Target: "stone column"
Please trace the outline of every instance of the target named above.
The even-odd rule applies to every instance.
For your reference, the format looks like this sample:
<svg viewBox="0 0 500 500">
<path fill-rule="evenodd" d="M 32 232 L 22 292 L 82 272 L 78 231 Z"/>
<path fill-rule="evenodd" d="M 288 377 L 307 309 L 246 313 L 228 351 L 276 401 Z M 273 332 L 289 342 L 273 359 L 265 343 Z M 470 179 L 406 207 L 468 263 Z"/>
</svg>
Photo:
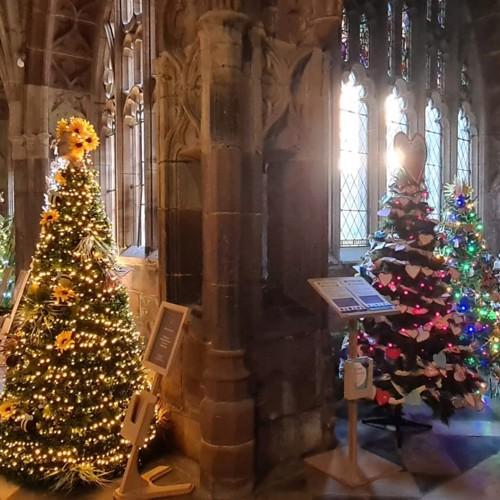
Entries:
<svg viewBox="0 0 500 500">
<path fill-rule="evenodd" d="M 255 140 L 258 129 L 256 117 L 259 116 L 260 103 L 254 108 L 248 103 L 259 96 L 250 92 L 250 88 L 258 87 L 255 58 L 250 49 L 251 37 L 247 37 L 248 16 L 229 10 L 212 10 L 200 18 L 201 69 L 202 87 L 201 138 L 203 181 L 203 325 L 205 336 L 209 340 L 206 370 L 204 377 L 204 398 L 200 406 L 201 433 L 202 437 L 200 457 L 201 482 L 214 498 L 244 498 L 252 490 L 254 465 L 254 400 L 249 396 L 248 381 L 249 374 L 245 365 L 245 342 L 254 327 L 249 318 L 258 317 L 261 247 L 261 188 L 259 182 L 261 169 Z"/>
<path fill-rule="evenodd" d="M 47 86 L 31 85 L 26 85 L 24 90 L 26 104 L 24 108 L 26 114 L 23 118 L 22 128 L 25 134 L 18 135 L 10 134 L 14 180 L 15 206 L 15 234 L 16 270 L 28 269 L 40 232 L 39 220 L 43 202 L 43 197 L 46 191 L 46 178 L 48 171 L 49 158 L 48 107 L 48 90 Z M 12 132 L 14 127 L 10 126 Z"/>
</svg>

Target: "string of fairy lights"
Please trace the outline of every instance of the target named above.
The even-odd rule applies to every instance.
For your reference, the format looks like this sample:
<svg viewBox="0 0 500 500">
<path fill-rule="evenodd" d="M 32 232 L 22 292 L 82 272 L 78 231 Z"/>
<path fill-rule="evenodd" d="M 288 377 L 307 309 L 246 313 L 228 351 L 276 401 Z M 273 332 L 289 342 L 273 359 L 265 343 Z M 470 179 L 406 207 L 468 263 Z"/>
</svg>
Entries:
<svg viewBox="0 0 500 500">
<path fill-rule="evenodd" d="M 448 290 L 455 302 L 457 311 L 464 316 L 463 338 L 470 341 L 476 355 L 466 359 L 470 365 L 486 368 L 497 361 L 500 351 L 500 330 L 498 326 L 498 304 L 499 300 L 498 285 L 492 269 L 492 262 L 488 259 L 487 248 L 483 233 L 484 226 L 477 212 L 472 188 L 458 181 L 455 185 L 447 185 L 444 190 L 444 199 L 445 209 L 441 231 L 444 236 L 439 252 L 444 258 L 451 275 L 451 281 Z"/>
<path fill-rule="evenodd" d="M 391 300 L 398 310 L 397 315 L 363 320 L 363 330 L 358 335 L 360 353 L 374 358 L 376 391 L 374 398 L 378 405 L 428 404 L 446 422 L 456 408 L 465 405 L 478 409 L 483 407 L 482 397 L 485 387 L 476 370 L 466 366 L 466 361 L 472 354 L 471 346 L 459 340 L 463 329 L 463 315 L 457 310 L 448 290 L 448 271 L 444 256 L 436 252 L 435 220 L 430 217 L 432 211 L 427 202 L 428 194 L 424 184 L 402 168 L 383 202 L 383 207 L 378 213 L 383 222 L 372 238 L 370 251 L 367 255 L 361 269 L 377 290 Z"/>
<path fill-rule="evenodd" d="M 0 400 L 0 470 L 21 477 L 27 481 L 49 481 L 59 488 L 70 488 L 79 482 L 101 482 L 124 467 L 129 449 L 127 443 L 120 435 L 120 426 L 131 395 L 145 388 L 148 383 L 141 361 L 143 346 L 132 320 L 126 291 L 114 272 L 116 266 L 110 227 L 100 196 L 100 190 L 89 154 L 98 147 L 98 139 L 92 126 L 81 118 L 72 118 L 58 122 L 56 134 L 58 156 L 52 166 L 50 188 L 40 220 L 41 234 L 32 263 L 30 281 L 20 309 L 21 323 L 14 335 L 15 345 L 7 357 L 8 369 L 4 393 Z M 155 436 L 153 429 L 148 442 Z"/>
</svg>

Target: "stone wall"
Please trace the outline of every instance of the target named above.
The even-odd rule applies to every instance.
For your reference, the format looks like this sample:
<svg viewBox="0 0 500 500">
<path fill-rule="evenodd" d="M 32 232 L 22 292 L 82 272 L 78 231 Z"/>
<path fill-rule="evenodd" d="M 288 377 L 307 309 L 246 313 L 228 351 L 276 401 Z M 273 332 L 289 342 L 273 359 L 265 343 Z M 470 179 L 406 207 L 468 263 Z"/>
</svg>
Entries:
<svg viewBox="0 0 500 500">
<path fill-rule="evenodd" d="M 156 258 L 149 258 L 129 257 L 121 255 L 118 260 L 119 265 L 127 269 L 128 273 L 123 277 L 122 281 L 129 293 L 130 306 L 138 329 L 141 334 L 148 338 L 152 330 L 159 305 L 159 284 L 158 261 Z"/>
<path fill-rule="evenodd" d="M 500 89 L 499 77 L 500 57 L 500 36 L 498 28 L 500 21 L 500 4 L 494 0 L 485 0 L 481 2 L 475 2 L 470 0 L 471 20 L 471 32 L 475 38 L 476 64 L 475 69 L 476 81 L 481 80 L 485 84 L 476 89 L 476 93 L 474 105 L 480 112 L 480 132 L 481 136 L 480 147 L 480 160 L 484 166 L 484 171 L 483 183 L 484 187 L 483 206 L 487 242 L 494 253 L 500 252 Z"/>
</svg>

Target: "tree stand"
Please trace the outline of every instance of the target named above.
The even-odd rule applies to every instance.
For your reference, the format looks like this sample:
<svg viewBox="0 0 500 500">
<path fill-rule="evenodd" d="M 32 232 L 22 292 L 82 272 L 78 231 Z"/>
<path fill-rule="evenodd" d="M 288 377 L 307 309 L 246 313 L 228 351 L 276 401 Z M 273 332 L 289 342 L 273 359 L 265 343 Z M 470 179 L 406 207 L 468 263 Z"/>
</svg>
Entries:
<svg viewBox="0 0 500 500">
<path fill-rule="evenodd" d="M 378 429 L 395 431 L 396 440 L 398 449 L 402 447 L 403 439 L 403 431 L 406 430 L 415 433 L 428 431 L 432 429 L 432 425 L 417 422 L 404 418 L 401 408 L 394 410 L 393 414 L 382 417 L 373 417 L 362 419 L 362 423 Z"/>
</svg>

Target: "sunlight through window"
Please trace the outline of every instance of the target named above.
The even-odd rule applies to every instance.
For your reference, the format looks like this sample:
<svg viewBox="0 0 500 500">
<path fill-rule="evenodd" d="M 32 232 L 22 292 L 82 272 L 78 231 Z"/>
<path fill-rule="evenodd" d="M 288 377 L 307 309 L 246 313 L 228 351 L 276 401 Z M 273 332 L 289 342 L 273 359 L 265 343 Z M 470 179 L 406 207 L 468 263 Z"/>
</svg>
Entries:
<svg viewBox="0 0 500 500">
<path fill-rule="evenodd" d="M 367 160 L 368 152 L 368 108 L 364 99 L 365 95 L 364 88 L 356 82 L 355 76 L 351 73 L 347 81 L 342 86 L 340 100 L 340 155 L 339 160 L 341 195 L 341 247 L 358 247 L 367 245 L 368 231 L 368 164 Z"/>
<path fill-rule="evenodd" d="M 393 178 L 400 166 L 400 159 L 398 155 L 394 150 L 394 137 L 399 131 L 408 134 L 408 120 L 405 103 L 403 98 L 399 95 L 395 87 L 390 95 L 386 98 L 385 105 L 386 137 L 386 143 L 387 187 L 391 184 Z"/>
</svg>

